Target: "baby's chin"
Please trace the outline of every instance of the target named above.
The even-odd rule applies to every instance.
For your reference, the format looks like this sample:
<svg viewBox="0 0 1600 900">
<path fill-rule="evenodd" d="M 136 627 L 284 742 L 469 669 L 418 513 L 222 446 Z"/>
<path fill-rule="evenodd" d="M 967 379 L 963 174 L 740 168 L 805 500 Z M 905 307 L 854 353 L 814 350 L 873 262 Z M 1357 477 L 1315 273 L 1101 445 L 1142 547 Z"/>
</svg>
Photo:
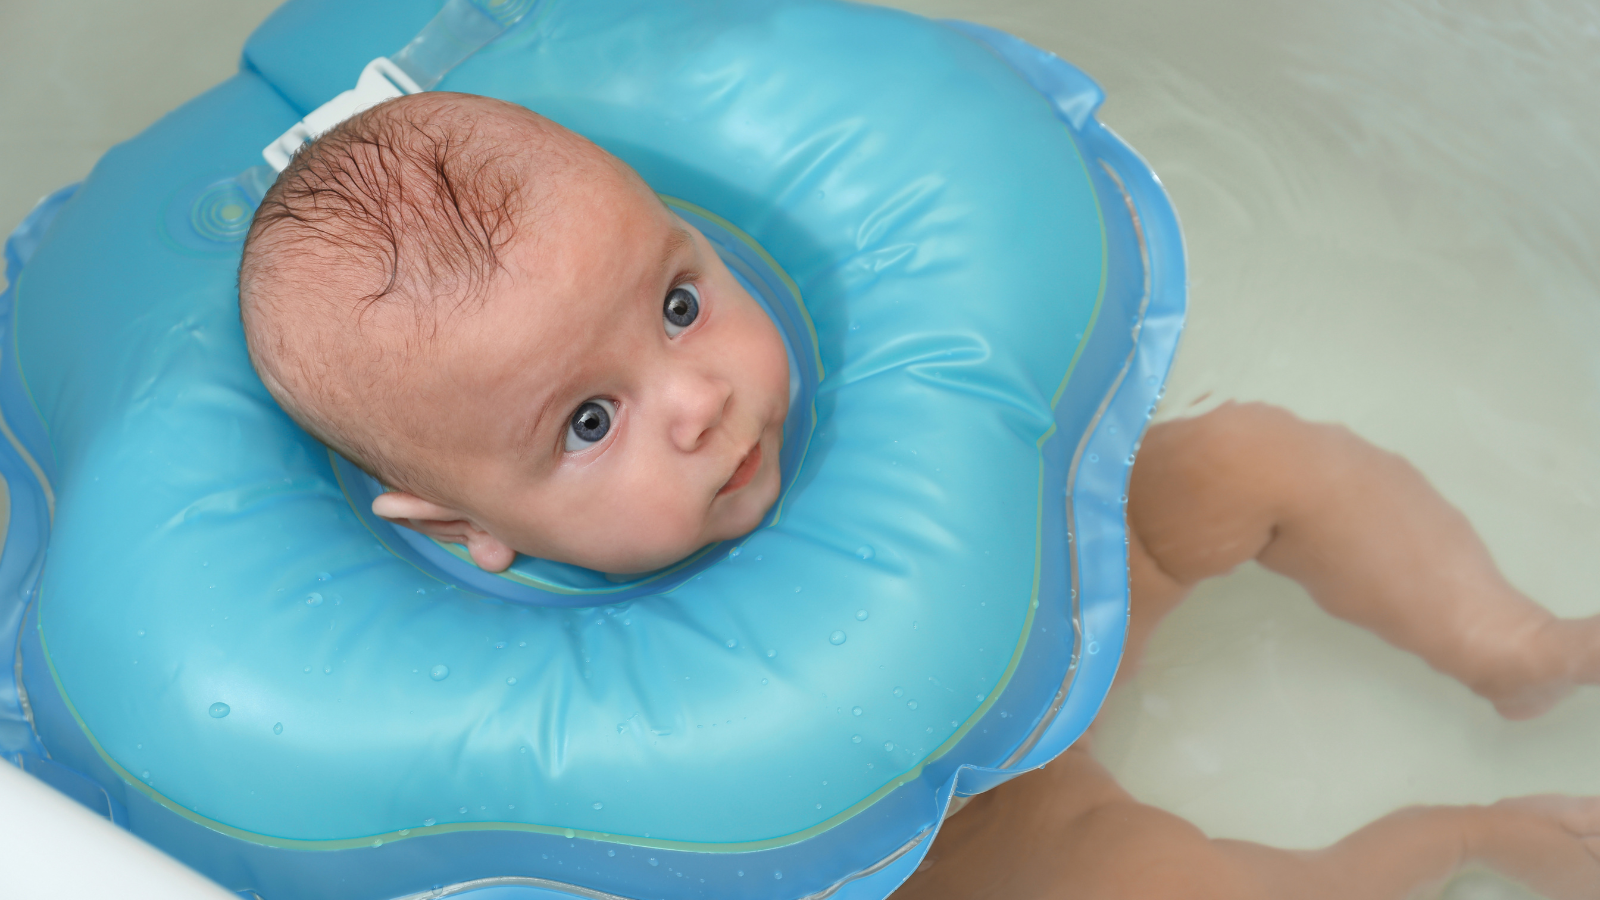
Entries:
<svg viewBox="0 0 1600 900">
<path fill-rule="evenodd" d="M 609 547 L 604 552 L 590 553 L 550 554 L 542 557 L 619 576 L 643 574 L 669 567 L 694 555 L 710 545 L 742 537 L 758 527 L 777 498 L 779 484 L 774 472 L 774 477 L 757 479 L 720 505 L 697 537 L 684 542 L 661 546 L 627 548 Z M 610 533 L 624 533 L 627 529 L 618 527 Z"/>
</svg>

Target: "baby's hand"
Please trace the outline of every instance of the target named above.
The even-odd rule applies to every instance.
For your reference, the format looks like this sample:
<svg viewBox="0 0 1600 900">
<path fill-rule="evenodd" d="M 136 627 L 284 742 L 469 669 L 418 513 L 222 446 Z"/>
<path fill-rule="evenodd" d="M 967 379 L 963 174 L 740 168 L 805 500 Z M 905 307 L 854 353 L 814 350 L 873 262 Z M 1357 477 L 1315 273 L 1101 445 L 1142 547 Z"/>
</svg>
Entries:
<svg viewBox="0 0 1600 900">
<path fill-rule="evenodd" d="M 474 563 L 487 572 L 502 572 L 513 562 L 516 554 L 510 547 L 456 511 L 405 492 L 389 491 L 373 499 L 372 512 L 385 520 L 414 530 L 440 541 L 466 546 Z"/>
</svg>

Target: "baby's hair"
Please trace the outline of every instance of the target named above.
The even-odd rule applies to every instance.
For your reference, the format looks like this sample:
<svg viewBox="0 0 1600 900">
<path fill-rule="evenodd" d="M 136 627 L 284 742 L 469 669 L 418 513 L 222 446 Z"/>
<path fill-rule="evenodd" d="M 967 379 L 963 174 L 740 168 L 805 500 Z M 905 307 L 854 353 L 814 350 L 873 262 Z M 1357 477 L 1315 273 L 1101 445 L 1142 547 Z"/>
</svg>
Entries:
<svg viewBox="0 0 1600 900">
<path fill-rule="evenodd" d="M 246 238 L 239 276 L 241 311 L 252 361 L 278 403 L 308 431 L 383 482 L 415 492 L 429 489 L 385 447 L 408 423 L 374 411 L 397 400 L 393 376 L 427 349 L 444 319 L 480 302 L 502 267 L 502 253 L 513 238 L 528 191 L 518 159 L 529 144 L 526 125 L 538 118 L 509 104 L 463 95 L 426 94 L 389 101 L 350 118 L 299 151 L 264 196 Z"/>
</svg>

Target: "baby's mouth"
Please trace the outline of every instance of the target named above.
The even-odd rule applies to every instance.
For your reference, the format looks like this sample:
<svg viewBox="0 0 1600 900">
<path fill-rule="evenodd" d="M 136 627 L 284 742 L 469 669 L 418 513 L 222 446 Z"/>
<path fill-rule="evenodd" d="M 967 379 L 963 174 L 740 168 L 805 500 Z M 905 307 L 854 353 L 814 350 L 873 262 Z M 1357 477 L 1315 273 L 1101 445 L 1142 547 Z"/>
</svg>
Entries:
<svg viewBox="0 0 1600 900">
<path fill-rule="evenodd" d="M 718 492 L 716 496 L 721 496 L 742 488 L 752 480 L 758 469 L 762 458 L 762 450 L 759 441 L 739 464 L 729 479 Z"/>
</svg>

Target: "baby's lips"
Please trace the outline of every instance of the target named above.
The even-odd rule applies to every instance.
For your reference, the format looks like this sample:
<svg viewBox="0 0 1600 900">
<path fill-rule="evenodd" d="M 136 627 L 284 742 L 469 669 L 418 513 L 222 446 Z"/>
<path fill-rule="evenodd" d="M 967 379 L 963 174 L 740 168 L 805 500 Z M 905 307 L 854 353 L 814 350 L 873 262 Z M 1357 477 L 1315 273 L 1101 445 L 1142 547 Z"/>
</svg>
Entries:
<svg viewBox="0 0 1600 900">
<path fill-rule="evenodd" d="M 718 492 L 718 496 L 733 492 L 743 487 L 751 481 L 758 470 L 762 459 L 762 448 L 758 441 L 741 461 L 729 479 Z"/>
</svg>

